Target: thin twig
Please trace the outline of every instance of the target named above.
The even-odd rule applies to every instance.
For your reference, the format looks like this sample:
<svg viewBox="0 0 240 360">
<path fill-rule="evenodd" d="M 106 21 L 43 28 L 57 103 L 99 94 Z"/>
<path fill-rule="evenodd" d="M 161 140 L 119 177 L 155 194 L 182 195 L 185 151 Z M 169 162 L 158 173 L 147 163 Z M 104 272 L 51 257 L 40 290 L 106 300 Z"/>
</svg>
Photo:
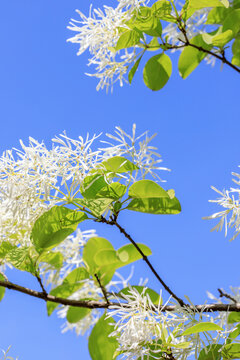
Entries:
<svg viewBox="0 0 240 360">
<path fill-rule="evenodd" d="M 139 252 L 143 259 L 151 270 L 152 272 L 168 293 L 182 306 L 186 305 L 185 304 L 183 300 L 176 295 L 162 279 L 146 256 L 137 244 L 132 238 L 118 222 L 117 222 L 116 218 L 112 218 L 111 220 L 108 220 L 103 217 L 102 216 L 101 221 L 102 222 L 113 226 L 115 225 L 119 230 L 134 246 L 138 252 Z"/>
<path fill-rule="evenodd" d="M 235 299 L 230 295 L 224 292 L 222 289 L 218 288 L 218 289 L 220 296 L 220 297 L 224 297 L 231 300 L 232 301 L 236 304 L 237 304 L 237 300 Z"/>
<path fill-rule="evenodd" d="M 75 307 L 83 308 L 96 309 L 105 309 L 109 308 L 112 309 L 121 307 L 128 308 L 132 305 L 127 303 L 109 302 L 109 303 L 91 300 L 78 300 L 68 299 L 57 297 L 34 290 L 18 285 L 8 281 L 4 281 L 0 280 L 0 286 L 26 294 L 33 297 L 41 299 L 47 302 L 48 301 L 63 305 L 67 305 Z M 236 312 L 240 312 L 240 303 L 232 304 L 212 304 L 190 305 L 186 306 L 186 311 L 190 310 L 196 312 L 229 312 L 233 311 Z M 165 305 L 167 306 L 161 305 L 163 306 L 157 306 L 152 309 L 157 312 L 161 311 L 166 312 L 164 311 L 174 312 L 179 309 L 179 305 Z"/>
<path fill-rule="evenodd" d="M 45 289 L 40 276 L 38 272 L 35 273 L 35 277 L 36 277 L 41 288 L 44 295 L 47 295 L 47 291 Z"/>
<path fill-rule="evenodd" d="M 106 289 L 105 288 L 102 284 L 97 274 L 94 274 L 95 277 L 99 285 L 99 288 L 100 286 L 102 292 L 107 304 L 109 305 L 109 301 L 107 295 Z"/>
</svg>

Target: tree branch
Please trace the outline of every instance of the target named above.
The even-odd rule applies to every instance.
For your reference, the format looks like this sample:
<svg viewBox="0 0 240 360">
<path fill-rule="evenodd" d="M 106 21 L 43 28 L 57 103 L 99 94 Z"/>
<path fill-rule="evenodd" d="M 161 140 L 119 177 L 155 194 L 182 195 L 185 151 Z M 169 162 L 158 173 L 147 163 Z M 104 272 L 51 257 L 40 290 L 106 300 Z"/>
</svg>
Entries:
<svg viewBox="0 0 240 360">
<path fill-rule="evenodd" d="M 236 304 L 237 304 L 236 298 L 235 300 L 231 295 L 230 295 L 226 293 L 221 289 L 218 289 L 220 296 L 221 297 L 226 297 L 226 298 L 231 300 L 232 301 Z"/>
<path fill-rule="evenodd" d="M 108 220 L 103 217 L 102 216 L 101 221 L 102 223 L 106 223 L 106 224 L 114 226 L 115 225 L 119 230 L 134 246 L 140 254 L 152 272 L 161 284 L 165 289 L 181 306 L 185 305 L 184 301 L 176 295 L 162 279 L 146 256 L 137 244 L 132 238 L 125 230 L 120 224 L 118 224 L 116 217 L 114 217 L 110 220 Z"/>
<path fill-rule="evenodd" d="M 126 303 L 109 302 L 109 304 L 104 302 L 89 300 L 76 300 L 68 299 L 57 297 L 34 290 L 27 288 L 21 286 L 8 281 L 4 281 L 0 280 L 0 286 L 26 294 L 30 296 L 44 300 L 45 302 L 50 301 L 61 305 L 93 309 L 112 309 L 120 307 L 128 308 L 132 305 Z M 233 311 L 236 312 L 240 312 L 240 303 L 235 303 L 233 304 L 211 304 L 193 305 L 195 306 L 187 305 L 183 307 L 187 310 L 186 311 L 190 310 L 194 312 L 229 312 Z M 163 312 L 167 311 L 172 312 L 179 310 L 179 306 L 171 305 L 164 305 L 160 306 L 157 306 L 152 309 L 157 312 Z"/>
<path fill-rule="evenodd" d="M 109 301 L 107 295 L 106 289 L 105 288 L 102 284 L 97 274 L 94 274 L 94 276 L 95 276 L 100 288 L 101 288 L 101 290 L 106 301 L 107 305 L 109 305 Z"/>
</svg>

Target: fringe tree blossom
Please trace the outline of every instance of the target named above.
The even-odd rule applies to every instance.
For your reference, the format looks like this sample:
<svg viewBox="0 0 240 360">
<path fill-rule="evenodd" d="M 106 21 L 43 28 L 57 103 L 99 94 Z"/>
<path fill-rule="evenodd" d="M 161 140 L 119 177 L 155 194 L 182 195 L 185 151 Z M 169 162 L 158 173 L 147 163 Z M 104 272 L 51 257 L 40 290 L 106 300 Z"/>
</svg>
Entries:
<svg viewBox="0 0 240 360">
<path fill-rule="evenodd" d="M 95 65 L 97 72 L 90 75 L 98 78 L 99 80 L 97 90 L 112 87 L 115 81 L 119 81 L 121 86 L 123 85 L 124 76 L 127 71 L 127 67 L 135 58 L 135 51 L 130 52 L 126 51 L 123 55 L 119 56 L 113 49 L 116 45 L 120 35 L 119 32 L 120 27 L 126 27 L 125 22 L 131 18 L 132 12 L 145 2 L 141 0 L 125 1 L 120 1 L 117 7 L 113 8 L 108 6 L 103 7 L 104 10 L 98 9 L 93 9 L 90 7 L 89 15 L 88 19 L 82 12 L 76 10 L 80 17 L 79 21 L 72 19 L 68 28 L 76 33 L 76 35 L 67 41 L 81 45 L 77 54 L 79 55 L 88 49 L 92 57 L 89 60 L 88 65 Z"/>
<path fill-rule="evenodd" d="M 92 147 L 100 135 L 89 138 L 89 134 L 85 140 L 81 136 L 76 140 L 70 138 L 64 133 L 52 140 L 53 144 L 49 151 L 45 144 L 29 137 L 29 145 L 27 146 L 21 141 L 21 150 L 12 149 L 5 152 L 0 159 L 0 241 L 7 240 L 15 244 L 29 244 L 29 238 L 32 226 L 38 217 L 53 206 L 61 203 L 65 204 L 70 203 L 74 197 L 79 195 L 79 191 L 85 177 L 103 161 L 117 155 L 123 155 L 130 158 L 147 174 L 153 175 L 156 170 L 165 170 L 156 165 L 161 161 L 155 149 L 148 144 L 152 138 L 149 138 L 146 133 L 135 139 L 135 124 L 133 127 L 133 136 L 131 145 L 127 145 L 123 135 L 118 140 L 118 144 L 109 146 L 105 149 L 92 150 Z M 127 184 L 129 180 L 134 181 L 130 174 L 124 177 Z M 116 128 L 119 133 L 124 134 L 131 138 L 131 136 L 126 134 L 122 129 Z M 145 139 L 140 142 L 137 150 L 138 140 L 144 135 Z"/>
<path fill-rule="evenodd" d="M 225 232 L 225 236 L 227 236 L 228 229 L 235 228 L 235 233 L 230 240 L 231 241 L 235 239 L 240 233 L 240 206 L 239 202 L 240 198 L 240 188 L 230 188 L 230 190 L 226 190 L 220 191 L 214 187 L 211 188 L 221 196 L 215 200 L 210 200 L 210 202 L 215 203 L 222 207 L 224 210 L 213 214 L 203 219 L 221 219 L 217 224 L 212 230 L 221 231 L 224 226 Z M 233 180 L 238 186 L 240 183 L 239 178 L 240 180 L 240 175 L 236 173 L 232 173 L 232 175 L 237 177 L 238 180 Z"/>
</svg>

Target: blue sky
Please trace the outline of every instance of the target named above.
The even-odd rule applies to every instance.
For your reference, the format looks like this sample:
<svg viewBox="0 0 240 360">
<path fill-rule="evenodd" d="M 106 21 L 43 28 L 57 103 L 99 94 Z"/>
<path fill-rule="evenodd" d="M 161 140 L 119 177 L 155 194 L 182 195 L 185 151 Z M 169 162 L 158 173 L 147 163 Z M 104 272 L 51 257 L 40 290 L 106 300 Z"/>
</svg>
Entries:
<svg viewBox="0 0 240 360">
<path fill-rule="evenodd" d="M 167 188 L 174 188 L 182 206 L 182 213 L 177 216 L 154 216 L 131 212 L 122 214 L 120 218 L 121 223 L 138 242 L 143 242 L 150 246 L 153 252 L 151 259 L 164 279 L 181 298 L 186 294 L 197 304 L 206 300 L 206 289 L 217 294 L 217 287 L 223 287 L 226 291 L 230 285 L 239 286 L 239 273 L 236 268 L 239 262 L 240 237 L 230 244 L 223 233 L 209 233 L 215 222 L 202 221 L 202 217 L 216 211 L 215 206 L 207 202 L 216 196 L 209 186 L 214 185 L 220 189 L 231 187 L 231 171 L 237 171 L 240 160 L 239 134 L 240 130 L 239 95 L 239 74 L 226 67 L 221 71 L 219 62 L 212 68 L 204 63 L 184 82 L 179 76 L 176 67 L 177 55 L 174 55 L 174 74 L 165 88 L 159 92 L 153 92 L 146 88 L 142 81 L 142 69 L 139 70 L 131 86 L 115 87 L 112 95 L 96 91 L 97 80 L 83 75 L 91 70 L 86 66 L 88 54 L 76 57 L 77 47 L 65 42 L 72 35 L 66 27 L 71 17 L 78 18 L 74 11 L 78 8 L 87 13 L 90 3 L 82 3 L 76 0 L 62 1 L 50 1 L 10 0 L 0 4 L 0 28 L 1 47 L 0 70 L 0 116 L 1 122 L 0 151 L 19 146 L 19 138 L 26 142 L 29 136 L 49 143 L 50 139 L 64 130 L 73 138 L 87 133 L 112 132 L 116 124 L 129 131 L 134 121 L 140 134 L 146 130 L 158 134 L 154 141 L 163 157 L 163 165 L 171 169 L 172 173 L 163 173 Z M 55 316 L 47 317 L 45 303 L 8 290 L 0 306 L 1 325 L 0 336 L 0 348 L 5 349 L 12 344 L 12 355 L 18 355 L 20 360 L 42 360 L 89 359 L 87 348 L 87 338 L 81 338 L 70 332 L 63 335 L 59 329 L 63 321 Z M 102 225 L 97 227 L 98 234 L 106 237 L 117 246 L 127 243 L 118 233 Z M 29 276 L 12 271 L 8 273 L 9 280 L 37 289 L 36 281 Z M 141 277 L 151 277 L 144 264 L 140 262 L 136 265 L 135 282 Z M 149 286 L 159 290 L 158 282 L 149 279 Z M 103 2 L 96 0 L 93 6 L 102 6 Z"/>
</svg>

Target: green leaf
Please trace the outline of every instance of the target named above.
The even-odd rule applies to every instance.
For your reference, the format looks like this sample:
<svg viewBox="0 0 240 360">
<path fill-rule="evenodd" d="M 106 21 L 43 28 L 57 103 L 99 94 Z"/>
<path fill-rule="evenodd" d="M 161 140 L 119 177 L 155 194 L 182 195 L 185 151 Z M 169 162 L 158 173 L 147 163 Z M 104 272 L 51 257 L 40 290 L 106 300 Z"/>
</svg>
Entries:
<svg viewBox="0 0 240 360">
<path fill-rule="evenodd" d="M 119 156 L 114 156 L 116 157 L 112 157 L 107 160 L 102 162 L 100 166 L 108 172 L 115 173 L 133 172 L 131 171 L 137 170 L 140 168 L 127 159 L 123 157 Z"/>
<path fill-rule="evenodd" d="M 233 10 L 230 8 L 221 7 L 217 7 L 215 8 L 214 8 L 209 12 L 206 24 L 222 24 L 228 15 Z"/>
<path fill-rule="evenodd" d="M 228 317 L 228 323 L 231 324 L 238 322 L 240 322 L 240 312 L 231 312 Z"/>
<path fill-rule="evenodd" d="M 133 244 L 127 244 L 120 248 L 116 251 L 111 249 L 104 249 L 97 252 L 94 257 L 94 262 L 100 267 L 111 265 L 112 269 L 116 269 L 123 266 L 127 265 L 140 259 L 142 259 L 142 256 L 134 246 Z M 142 251 L 146 256 L 148 256 L 152 254 L 150 248 L 143 244 L 137 243 L 137 244 Z"/>
<path fill-rule="evenodd" d="M 88 241 L 84 247 L 83 252 L 83 260 L 89 271 L 92 275 L 98 270 L 99 266 L 95 261 L 95 254 L 101 250 L 113 250 L 115 251 L 113 246 L 112 245 L 107 239 L 100 237 L 93 237 L 88 240 Z"/>
<path fill-rule="evenodd" d="M 152 12 L 151 8 L 145 7 L 140 7 L 137 14 L 136 18 L 133 22 L 133 26 L 140 31 L 150 36 L 161 36 L 162 32 L 162 26 L 158 18 L 152 14 Z"/>
<path fill-rule="evenodd" d="M 207 346 L 201 350 L 199 355 L 198 360 L 220 360 L 221 358 L 221 352 L 218 351 L 222 348 L 222 345 L 218 344 L 212 344 Z"/>
<path fill-rule="evenodd" d="M 232 64 L 237 66 L 240 67 L 240 37 L 237 37 L 233 43 L 232 48 L 233 57 L 232 58 Z"/>
<path fill-rule="evenodd" d="M 133 244 L 128 244 L 123 246 L 117 250 L 117 255 L 121 261 L 125 265 L 127 265 L 140 259 L 142 259 L 142 257 L 140 253 L 138 251 Z M 144 254 L 146 256 L 150 256 L 152 253 L 150 248 L 144 244 L 137 243 L 138 246 Z"/>
<path fill-rule="evenodd" d="M 193 47 L 189 46 L 185 47 L 181 54 L 179 58 L 178 66 L 179 72 L 183 79 L 186 79 L 191 73 L 200 63 L 206 56 L 207 54 Z M 212 46 L 213 45 L 207 45 L 200 34 L 190 40 L 191 43 L 198 46 L 202 47 L 207 50 L 211 50 Z"/>
<path fill-rule="evenodd" d="M 128 74 L 128 80 L 131 85 L 134 76 L 139 66 L 140 62 L 142 58 L 142 56 L 140 56 L 138 60 L 135 62 L 133 66 L 130 70 Z"/>
<path fill-rule="evenodd" d="M 168 81 L 171 75 L 172 71 L 172 64 L 171 60 L 165 53 L 161 53 L 161 54 L 156 55 L 149 59 L 144 68 L 143 73 L 143 79 L 146 86 L 152 90 L 155 91 L 159 90 L 165 86 L 165 85 Z"/>
<path fill-rule="evenodd" d="M 74 307 L 70 306 L 68 310 L 66 318 L 69 323 L 76 323 L 81 320 L 89 314 L 93 310 L 86 308 L 82 308 Z"/>
<path fill-rule="evenodd" d="M 105 313 L 98 321 L 94 327 L 89 337 L 89 343 L 88 343 L 90 355 L 92 360 L 111 360 L 115 359 L 115 352 L 119 345 L 117 340 L 113 337 L 108 336 L 114 331 L 114 319 L 110 317 L 110 318 L 105 319 Z"/>
<path fill-rule="evenodd" d="M 55 288 L 51 290 L 50 295 L 57 297 L 63 298 L 67 298 L 82 287 L 84 284 L 83 280 L 88 279 L 89 275 L 88 271 L 85 268 L 81 267 L 75 269 L 68 275 L 64 279 L 62 284 Z M 52 313 L 59 305 L 58 303 L 48 301 L 47 304 L 47 310 L 49 317 Z"/>
<path fill-rule="evenodd" d="M 131 210 L 145 213 L 156 214 L 179 214 L 181 211 L 181 206 L 177 198 L 175 197 L 173 198 L 157 198 L 141 199 L 137 199 L 137 198 L 132 200 L 127 207 L 128 210 Z"/>
<path fill-rule="evenodd" d="M 227 341 L 227 343 L 231 343 L 233 339 L 237 338 L 240 334 L 240 323 L 229 335 Z"/>
<path fill-rule="evenodd" d="M 43 214 L 35 223 L 32 230 L 31 237 L 36 248 L 39 253 L 41 253 L 45 250 L 49 250 L 56 246 L 60 243 L 68 236 L 75 231 L 79 223 L 87 219 L 87 215 L 85 213 L 74 210 L 72 210 L 62 206 L 54 206 L 48 211 Z"/>
<path fill-rule="evenodd" d="M 90 175 L 84 178 L 83 184 L 82 185 L 80 191 L 84 198 L 89 199 L 95 199 L 97 194 L 103 187 L 107 186 L 107 184 L 105 180 L 103 175 L 99 174 L 93 174 L 95 175 Z"/>
<path fill-rule="evenodd" d="M 172 9 L 171 3 L 167 0 L 159 0 L 152 5 L 151 9 L 154 16 L 162 20 L 172 22 L 176 22 L 176 19 L 171 15 Z"/>
<path fill-rule="evenodd" d="M 169 196 L 167 192 L 160 186 L 155 182 L 151 180 L 139 180 L 132 185 L 130 186 L 128 195 L 132 198 L 162 198 L 164 197 L 169 198 Z"/>
<path fill-rule="evenodd" d="M 38 259 L 38 263 L 42 263 L 41 262 L 50 264 L 51 265 L 56 269 L 60 269 L 62 267 L 63 261 L 63 257 L 62 253 L 58 252 L 43 252 Z"/>
<path fill-rule="evenodd" d="M 222 348 L 222 353 L 223 359 L 240 359 L 240 344 L 238 343 L 233 343 L 225 345 L 223 349 Z"/>
<path fill-rule="evenodd" d="M 153 37 L 149 44 L 147 46 L 147 50 L 150 51 L 156 51 L 160 49 L 161 47 L 160 43 L 159 42 L 157 37 Z"/>
<path fill-rule="evenodd" d="M 108 185 L 104 187 L 96 194 L 96 198 L 110 198 L 114 200 L 118 200 L 120 198 L 126 193 L 127 187 L 124 185 L 117 182 L 115 182 L 113 183 Z"/>
<path fill-rule="evenodd" d="M 3 241 L 0 246 L 0 258 L 3 259 L 4 259 L 8 252 L 14 249 L 15 248 L 17 247 L 11 244 L 11 243 L 7 241 Z"/>
<path fill-rule="evenodd" d="M 221 7 L 223 6 L 227 8 L 229 7 L 229 2 L 226 0 L 190 0 L 189 3 L 189 8 L 200 9 L 210 7 Z"/>
<path fill-rule="evenodd" d="M 134 30 L 128 30 L 122 34 L 118 40 L 116 47 L 116 51 L 126 48 L 133 47 L 138 44 L 139 44 L 140 38 L 140 33 Z"/>
<path fill-rule="evenodd" d="M 233 34 L 233 37 L 235 37 L 239 31 L 240 29 L 240 9 L 236 9 L 229 13 L 229 14 L 226 18 L 223 23 L 223 27 L 222 31 L 224 32 L 228 30 L 231 30 Z"/>
<path fill-rule="evenodd" d="M 108 209 L 110 204 L 112 203 L 114 199 L 104 198 L 101 198 L 97 199 L 89 199 L 91 200 L 83 199 L 75 199 L 73 200 L 82 206 L 88 208 L 95 217 L 99 217 Z"/>
<path fill-rule="evenodd" d="M 3 297 L 4 297 L 6 288 L 1 286 L 0 287 L 0 301 L 2 301 Z M 1 273 L 0 275 L 0 280 L 2 281 L 6 281 L 3 275 Z"/>
<path fill-rule="evenodd" d="M 220 33 L 222 34 L 215 35 L 212 39 L 212 43 L 213 45 L 221 48 L 225 45 L 230 41 L 231 41 L 233 37 L 233 33 L 232 30 L 225 30 L 227 31 Z"/>
<path fill-rule="evenodd" d="M 154 305 L 162 304 L 162 300 L 160 297 L 160 295 L 153 290 L 149 288 L 147 288 L 144 293 L 144 294 L 149 296 L 151 300 Z M 119 292 L 119 295 L 129 295 L 129 290 L 134 289 L 141 295 L 146 287 L 142 286 L 134 285 L 130 287 L 127 287 L 123 289 Z"/>
<path fill-rule="evenodd" d="M 36 266 L 35 265 L 37 258 L 37 254 L 34 254 L 34 250 L 33 248 L 25 247 L 20 247 L 22 248 L 15 247 L 15 248 L 8 252 L 6 256 L 6 261 L 12 264 L 13 266 L 19 270 L 24 271 L 31 272 L 29 273 L 35 274 L 36 270 Z"/>
<path fill-rule="evenodd" d="M 181 335 L 182 336 L 190 335 L 201 332 L 212 331 L 223 331 L 223 329 L 218 325 L 214 323 L 208 322 L 201 322 L 203 323 L 199 323 L 185 330 Z"/>
</svg>

